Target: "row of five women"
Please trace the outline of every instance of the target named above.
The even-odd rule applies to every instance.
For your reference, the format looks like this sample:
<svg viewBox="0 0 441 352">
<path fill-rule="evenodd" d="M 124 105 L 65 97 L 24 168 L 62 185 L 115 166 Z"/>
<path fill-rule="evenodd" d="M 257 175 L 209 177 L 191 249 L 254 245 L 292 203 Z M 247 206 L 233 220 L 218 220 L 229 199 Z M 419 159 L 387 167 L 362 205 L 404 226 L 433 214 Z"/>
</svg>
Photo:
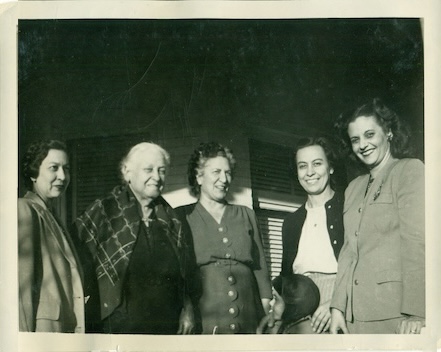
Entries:
<svg viewBox="0 0 441 352">
<path fill-rule="evenodd" d="M 398 116 L 377 99 L 340 118 L 340 127 L 353 152 L 368 168 L 369 173 L 356 179 L 348 186 L 344 203 L 343 196 L 333 190 L 331 183 L 335 160 L 325 138 L 301 140 L 295 155 L 298 179 L 308 195 L 306 203 L 294 213 L 287 217 L 283 226 L 283 248 L 282 277 L 293 273 L 305 275 L 314 281 L 320 292 L 320 304 L 310 317 L 312 329 L 316 332 L 385 333 L 419 333 L 424 321 L 424 203 L 423 164 L 415 159 L 398 159 L 405 149 Z M 202 144 L 191 157 L 188 171 L 190 187 L 199 202 L 177 209 L 184 231 L 190 232 L 197 275 L 192 277 L 190 286 L 201 286 L 194 290 L 193 303 L 198 319 L 191 321 L 183 329 L 180 321 L 175 325 L 181 333 L 199 332 L 206 333 L 255 333 L 261 317 L 283 320 L 283 316 L 275 316 L 278 307 L 270 307 L 272 292 L 255 214 L 246 207 L 227 204 L 226 199 L 236 162 L 230 150 L 217 144 Z M 38 172 L 24 174 L 34 181 L 32 188 L 37 197 L 31 194 L 27 198 L 40 198 L 48 210 L 47 203 L 60 195 L 69 181 L 57 181 L 49 193 L 38 185 L 51 180 L 45 174 L 45 162 L 54 153 L 63 159 L 57 164 L 67 165 L 67 155 L 56 146 L 41 161 Z M 36 307 L 35 295 L 30 292 L 29 283 L 35 281 L 35 277 L 23 280 L 23 272 L 34 273 L 32 260 L 24 261 L 28 266 L 20 265 L 20 294 L 26 307 L 26 299 L 31 301 L 32 312 L 26 315 L 46 319 Z M 26 248 L 26 239 L 36 235 L 23 235 L 24 202 L 19 202 L 19 227 L 20 253 L 36 253 L 35 249 Z M 73 301 L 65 303 L 67 315 L 75 316 L 78 309 Z M 41 278 L 50 277 L 39 272 L 47 270 L 44 265 L 35 275 L 42 288 Z M 21 330 L 35 330 L 35 323 L 28 319 L 27 326 L 21 325 Z M 74 245 L 68 240 L 63 246 L 75 255 Z M 71 291 L 79 281 L 71 272 Z M 67 231 L 54 231 L 65 238 L 69 238 Z M 40 302 L 45 291 L 41 288 L 38 294 Z M 53 223 L 57 219 L 50 214 L 46 216 Z M 69 171 L 62 168 L 64 179 Z M 57 250 L 53 249 L 47 256 L 53 256 Z M 29 231 L 36 224 L 26 226 Z M 61 289 L 52 287 L 47 292 Z"/>
</svg>

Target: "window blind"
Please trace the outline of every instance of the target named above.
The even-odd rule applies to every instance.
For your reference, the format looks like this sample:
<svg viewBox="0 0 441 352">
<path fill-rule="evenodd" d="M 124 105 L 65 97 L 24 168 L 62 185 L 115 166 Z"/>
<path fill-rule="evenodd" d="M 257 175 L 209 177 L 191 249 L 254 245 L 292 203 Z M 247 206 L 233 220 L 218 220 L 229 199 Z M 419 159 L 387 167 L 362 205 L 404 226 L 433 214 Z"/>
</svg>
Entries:
<svg viewBox="0 0 441 352">
<path fill-rule="evenodd" d="M 306 195 L 294 174 L 293 161 L 293 152 L 292 148 L 276 144 L 251 139 L 249 142 L 250 152 L 250 167 L 253 201 L 253 207 L 259 222 L 260 230 L 267 263 L 270 273 L 272 277 L 278 276 L 281 270 L 282 255 L 283 251 L 282 244 L 282 229 L 283 221 L 287 214 L 294 211 L 304 202 Z"/>
</svg>

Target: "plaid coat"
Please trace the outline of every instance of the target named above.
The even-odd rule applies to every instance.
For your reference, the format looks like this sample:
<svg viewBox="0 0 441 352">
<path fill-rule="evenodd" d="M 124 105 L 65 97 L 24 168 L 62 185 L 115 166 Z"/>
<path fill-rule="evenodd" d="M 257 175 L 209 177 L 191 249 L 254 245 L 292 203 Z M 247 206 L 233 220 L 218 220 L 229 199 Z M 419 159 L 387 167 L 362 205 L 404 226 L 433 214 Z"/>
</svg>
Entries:
<svg viewBox="0 0 441 352">
<path fill-rule="evenodd" d="M 125 276 L 133 249 L 138 235 L 141 222 L 141 217 L 136 198 L 126 185 L 116 187 L 105 197 L 94 201 L 84 213 L 75 220 L 77 239 L 82 247 L 87 247 L 89 263 L 96 277 L 99 292 L 100 310 L 100 319 L 105 319 L 120 305 L 122 298 L 122 290 Z M 172 208 L 161 196 L 154 200 L 154 209 L 157 218 L 162 225 L 163 232 L 168 238 L 181 265 L 181 274 L 185 278 L 188 257 L 187 252 L 189 247 L 185 243 L 181 225 Z M 86 267 L 88 261 L 85 260 Z"/>
</svg>

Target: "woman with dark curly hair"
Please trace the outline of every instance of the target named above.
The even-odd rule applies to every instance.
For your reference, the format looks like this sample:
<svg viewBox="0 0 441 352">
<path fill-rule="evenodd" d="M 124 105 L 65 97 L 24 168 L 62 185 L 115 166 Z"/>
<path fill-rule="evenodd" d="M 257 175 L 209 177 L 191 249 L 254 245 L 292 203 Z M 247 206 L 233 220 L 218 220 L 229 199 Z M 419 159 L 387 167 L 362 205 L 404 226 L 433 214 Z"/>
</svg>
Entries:
<svg viewBox="0 0 441 352">
<path fill-rule="evenodd" d="M 355 156 L 366 166 L 368 173 L 358 177 L 350 183 L 345 193 L 344 216 L 345 242 L 339 257 L 337 275 L 334 293 L 331 305 L 331 333 L 365 333 L 378 334 L 385 333 L 418 334 L 425 323 L 425 237 L 424 214 L 424 165 L 420 160 L 409 158 L 409 147 L 408 135 L 397 114 L 385 105 L 380 99 L 376 99 L 359 107 L 350 113 L 341 115 L 336 124 L 346 146 L 350 146 Z"/>
<path fill-rule="evenodd" d="M 297 333 L 327 333 L 329 328 L 331 315 L 330 306 L 337 270 L 337 262 L 344 238 L 343 221 L 343 194 L 337 190 L 333 174 L 337 159 L 331 141 L 324 137 L 307 137 L 299 140 L 293 155 L 296 167 L 298 181 L 307 194 L 306 202 L 293 213 L 289 214 L 284 220 L 282 230 L 282 237 L 283 251 L 281 277 L 289 281 L 293 277 L 298 278 L 305 277 L 315 285 L 319 296 L 319 304 L 309 313 L 299 317 L 297 329 L 291 329 Z M 275 294 L 272 316 L 265 317 L 260 324 L 263 330 L 267 319 L 270 327 L 274 322 L 269 319 L 289 321 L 289 313 L 284 313 L 281 305 L 283 298 Z M 302 301 L 307 302 L 310 297 L 303 297 Z M 300 289 L 296 295 L 301 298 Z M 296 321 L 291 321 L 293 327 Z"/>
<path fill-rule="evenodd" d="M 25 184 L 29 190 L 24 197 L 18 200 L 18 240 L 19 308 L 19 331 L 52 332 L 84 332 L 84 301 L 82 279 L 82 275 L 77 254 L 70 236 L 53 210 L 54 201 L 64 193 L 70 181 L 69 162 L 66 147 L 64 143 L 54 140 L 33 143 L 24 155 L 21 169 Z"/>
<path fill-rule="evenodd" d="M 231 150 L 217 143 L 202 143 L 191 156 L 188 166 L 188 178 L 192 194 L 199 198 L 197 203 L 177 209 L 191 230 L 202 289 L 197 305 L 200 313 L 203 334 L 255 333 L 259 321 L 270 309 L 269 303 L 272 296 L 271 286 L 255 214 L 252 210 L 244 206 L 232 205 L 227 202 L 226 198 L 233 176 L 235 160 Z"/>
</svg>

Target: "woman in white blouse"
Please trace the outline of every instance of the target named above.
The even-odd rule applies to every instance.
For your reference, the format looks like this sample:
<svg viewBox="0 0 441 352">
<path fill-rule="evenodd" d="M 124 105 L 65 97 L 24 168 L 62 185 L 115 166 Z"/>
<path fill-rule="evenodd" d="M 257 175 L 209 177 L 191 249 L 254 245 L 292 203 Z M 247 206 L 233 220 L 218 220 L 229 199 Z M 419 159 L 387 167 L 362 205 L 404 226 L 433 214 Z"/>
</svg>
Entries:
<svg viewBox="0 0 441 352">
<path fill-rule="evenodd" d="M 296 149 L 295 160 L 298 180 L 307 193 L 307 201 L 294 213 L 287 216 L 284 222 L 282 230 L 283 242 L 282 276 L 287 276 L 292 273 L 305 275 L 311 278 L 319 288 L 320 294 L 320 305 L 310 318 L 311 332 L 319 333 L 326 332 L 330 325 L 330 303 L 332 296 L 337 269 L 337 259 L 344 241 L 342 216 L 343 210 L 343 195 L 335 191 L 331 185 L 331 178 L 334 171 L 335 157 L 328 140 L 322 137 L 300 139 Z M 274 317 L 278 319 L 283 317 Z"/>
</svg>

